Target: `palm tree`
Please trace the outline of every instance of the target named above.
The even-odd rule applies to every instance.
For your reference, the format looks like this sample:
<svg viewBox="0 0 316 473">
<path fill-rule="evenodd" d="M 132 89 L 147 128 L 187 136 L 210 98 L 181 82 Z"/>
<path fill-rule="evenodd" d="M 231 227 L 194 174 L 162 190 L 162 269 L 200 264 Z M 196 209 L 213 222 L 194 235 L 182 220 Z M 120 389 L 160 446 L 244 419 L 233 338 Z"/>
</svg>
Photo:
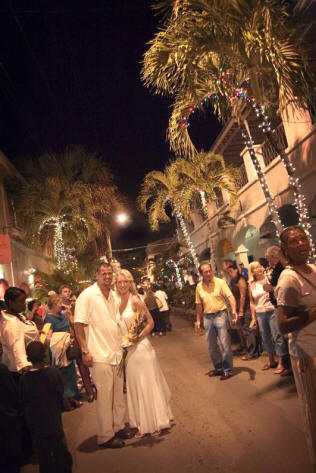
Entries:
<svg viewBox="0 0 316 473">
<path fill-rule="evenodd" d="M 138 206 L 143 213 L 147 213 L 150 226 L 153 230 L 159 230 L 159 223 L 165 223 L 170 222 L 170 218 L 167 213 L 168 206 L 171 206 L 173 215 L 178 221 L 197 269 L 199 264 L 195 250 L 189 236 L 182 211 L 181 196 L 183 189 L 176 170 L 171 165 L 167 165 L 163 172 L 159 171 L 150 171 L 145 177 L 142 184 L 140 194 L 138 198 Z"/>
<path fill-rule="evenodd" d="M 28 179 L 22 186 L 16 200 L 16 207 L 17 215 L 25 234 L 25 239 L 32 247 L 45 250 L 47 254 L 55 256 L 57 269 L 64 269 L 67 265 L 67 258 L 66 247 L 74 248 L 78 251 L 82 250 L 87 242 L 97 233 L 98 222 L 86 212 L 90 204 L 90 197 L 80 182 L 70 187 L 67 180 L 54 177 L 47 177 L 40 180 L 35 177 Z"/>
<path fill-rule="evenodd" d="M 185 217 L 191 213 L 192 209 L 192 203 L 194 203 L 194 197 L 198 194 L 201 203 L 203 214 L 208 226 L 210 241 L 211 258 L 213 267 L 216 268 L 215 251 L 212 242 L 211 233 L 212 231 L 209 220 L 207 201 L 217 201 L 219 194 L 223 192 L 228 193 L 229 203 L 231 207 L 236 203 L 238 196 L 238 192 L 239 170 L 231 165 L 225 166 L 223 156 L 209 152 L 200 152 L 189 160 L 178 158 L 170 164 L 174 171 L 181 179 L 184 190 L 181 195 L 181 206 Z"/>
<path fill-rule="evenodd" d="M 275 139 L 266 111 L 274 113 L 277 109 L 282 112 L 289 100 L 300 106 L 307 106 L 312 97 L 313 87 L 315 83 L 306 52 L 303 30 L 307 26 L 302 22 L 293 20 L 288 13 L 286 2 L 271 0 L 259 2 L 255 0 L 184 0 L 180 2 L 163 1 L 156 5 L 158 9 L 169 7 L 170 14 L 163 27 L 151 42 L 151 46 L 144 58 L 143 79 L 146 85 L 154 87 L 157 93 L 171 94 L 176 97 L 174 112 L 170 120 L 169 135 L 171 146 L 176 152 L 184 150 L 192 155 L 195 151 L 185 126 L 189 116 L 197 107 L 202 108 L 210 99 L 219 118 L 225 120 L 231 112 L 242 118 L 241 112 L 246 105 L 254 107 L 257 114 L 261 117 L 263 130 L 281 158 L 289 174 L 289 183 L 294 195 L 294 201 L 304 227 L 309 227 L 306 207 L 300 193 L 298 180 L 295 176 L 293 166 Z M 262 187 L 277 225 L 280 223 L 271 193 L 269 194 L 264 175 L 256 163 Z M 255 156 L 251 135 L 246 128 L 245 141 L 254 158 Z"/>
</svg>

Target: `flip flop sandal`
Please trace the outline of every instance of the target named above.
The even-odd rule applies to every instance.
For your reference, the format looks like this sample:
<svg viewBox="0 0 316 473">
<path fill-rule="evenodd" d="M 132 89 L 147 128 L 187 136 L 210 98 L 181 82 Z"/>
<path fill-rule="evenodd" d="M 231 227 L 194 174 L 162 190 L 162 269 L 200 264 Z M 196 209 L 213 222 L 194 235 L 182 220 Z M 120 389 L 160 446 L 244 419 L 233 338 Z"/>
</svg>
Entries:
<svg viewBox="0 0 316 473">
<path fill-rule="evenodd" d="M 150 434 L 152 435 L 150 436 L 157 437 L 160 435 L 161 431 L 156 431 Z"/>
<path fill-rule="evenodd" d="M 283 368 L 281 368 L 279 369 L 275 371 L 274 370 L 274 374 L 279 374 L 280 375 L 286 370 Z"/>
<path fill-rule="evenodd" d="M 271 369 L 277 368 L 277 363 L 271 365 L 271 364 L 268 363 L 266 364 L 262 367 L 262 371 L 268 370 Z"/>
<path fill-rule="evenodd" d="M 142 434 L 142 433 L 138 431 L 134 436 L 134 438 L 138 439 L 142 438 L 147 434 Z"/>
</svg>

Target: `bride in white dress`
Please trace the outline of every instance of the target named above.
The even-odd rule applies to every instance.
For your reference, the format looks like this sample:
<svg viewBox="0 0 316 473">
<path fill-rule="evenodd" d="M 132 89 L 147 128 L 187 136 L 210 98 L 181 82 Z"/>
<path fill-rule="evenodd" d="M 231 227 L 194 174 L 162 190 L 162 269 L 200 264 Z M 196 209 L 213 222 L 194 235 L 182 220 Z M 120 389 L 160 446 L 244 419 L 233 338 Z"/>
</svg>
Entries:
<svg viewBox="0 0 316 473">
<path fill-rule="evenodd" d="M 172 419 L 172 412 L 170 406 L 170 391 L 164 376 L 161 370 L 155 351 L 147 337 L 154 327 L 154 322 L 145 304 L 137 294 L 136 288 L 133 277 L 129 271 L 123 269 L 117 275 L 116 281 L 117 291 L 120 301 L 120 312 L 127 332 L 135 317 L 136 313 L 140 313 L 145 315 L 147 319 L 147 324 L 140 334 L 132 347 L 128 349 L 128 354 L 126 360 L 126 375 L 127 397 L 129 420 L 130 427 L 139 429 L 135 437 L 139 438 L 147 434 L 155 436 L 159 435 L 161 430 L 170 428 L 170 423 Z"/>
</svg>

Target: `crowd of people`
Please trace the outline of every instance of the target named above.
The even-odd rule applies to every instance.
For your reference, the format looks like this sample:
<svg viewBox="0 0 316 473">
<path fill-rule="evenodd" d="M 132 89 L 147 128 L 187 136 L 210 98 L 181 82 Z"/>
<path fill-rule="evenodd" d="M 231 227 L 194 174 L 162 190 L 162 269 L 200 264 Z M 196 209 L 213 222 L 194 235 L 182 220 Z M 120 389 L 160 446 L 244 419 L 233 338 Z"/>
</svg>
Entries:
<svg viewBox="0 0 316 473">
<path fill-rule="evenodd" d="M 210 355 L 215 369 L 208 372 L 209 376 L 220 376 L 221 380 L 229 379 L 233 373 L 233 353 L 229 333 L 229 328 L 236 329 L 240 343 L 234 354 L 240 355 L 243 362 L 259 358 L 264 348 L 268 356 L 268 362 L 263 365 L 262 370 L 274 369 L 274 373 L 284 377 L 292 374 L 288 348 L 288 339 L 279 330 L 277 320 L 277 305 L 274 293 L 280 274 L 287 264 L 282 255 L 280 247 L 272 246 L 266 250 L 266 261 L 252 261 L 247 269 L 241 264 L 238 268 L 236 262 L 229 260 L 223 260 L 223 269 L 226 274 L 226 280 L 215 277 L 209 263 L 200 264 L 200 273 L 203 280 L 197 285 L 196 292 L 197 316 L 197 327 L 200 327 L 202 315 Z M 219 350 L 218 340 L 223 350 Z"/>
<path fill-rule="evenodd" d="M 63 432 L 61 413 L 82 407 L 82 399 L 96 400 L 99 446 L 105 448 L 119 448 L 124 446 L 124 438 L 141 437 L 147 434 L 159 435 L 162 429 L 170 428 L 172 416 L 170 405 L 170 391 L 159 365 L 155 352 L 147 337 L 148 334 L 162 336 L 171 328 L 169 316 L 168 297 L 162 287 L 152 286 L 148 277 L 143 278 L 137 291 L 132 275 L 126 270 L 119 270 L 113 280 L 113 269 L 110 264 L 101 263 L 96 274 L 96 282 L 80 294 L 66 285 L 61 286 L 58 293 L 50 289 L 45 301 L 28 300 L 24 289 L 9 286 L 5 292 L 0 319 L 1 362 L 0 367 L 0 467 L 4 466 L 8 472 L 17 472 L 22 464 L 29 461 L 32 454 L 36 456 L 42 472 L 72 472 L 72 461 Z M 146 316 L 147 324 L 130 346 L 124 365 L 123 374 L 120 368 L 122 362 L 122 336 L 127 333 L 137 311 Z M 128 389 L 126 399 L 123 393 L 123 383 Z M 139 359 L 142 359 L 143 371 L 139 370 Z M 126 420 L 131 428 L 125 429 Z"/>
<path fill-rule="evenodd" d="M 82 407 L 83 391 L 88 401 L 95 401 L 98 447 L 103 448 L 124 448 L 124 440 L 149 435 L 156 437 L 165 429 L 170 429 L 173 419 L 170 403 L 170 391 L 149 336 L 165 336 L 171 329 L 167 291 L 162 287 L 153 284 L 147 276 L 142 279 L 140 286 L 136 287 L 132 274 L 124 269 L 119 269 L 113 279 L 113 267 L 108 263 L 100 263 L 96 273 L 96 282 L 78 294 L 66 285 L 60 288 L 59 293 L 50 290 L 44 303 L 34 300 L 29 300 L 26 308 L 26 292 L 19 288 L 10 287 L 6 290 L 0 318 L 0 340 L 2 348 L 0 371 L 0 466 L 5 465 L 7 472 L 18 472 L 22 464 L 29 461 L 32 450 L 37 456 L 41 473 L 72 472 L 72 461 L 63 430 L 61 413 Z M 228 381 L 234 374 L 234 355 L 247 362 L 260 357 L 264 348 L 268 356 L 261 370 L 273 370 L 277 376 L 294 376 L 308 425 L 314 430 L 316 425 L 315 404 L 315 373 L 316 267 L 307 263 L 310 251 L 310 243 L 303 229 L 291 226 L 281 234 L 281 247 L 273 246 L 267 249 L 265 259 L 252 262 L 248 268 L 231 260 L 222 261 L 226 279 L 215 276 L 209 262 L 201 262 L 199 270 L 201 279 L 196 286 L 196 329 L 204 326 L 208 348 L 213 367 L 207 372 L 208 376 Z M 230 332 L 233 328 L 239 336 L 239 347 L 233 352 Z M 124 337 L 130 341 L 124 348 L 122 342 Z"/>
</svg>

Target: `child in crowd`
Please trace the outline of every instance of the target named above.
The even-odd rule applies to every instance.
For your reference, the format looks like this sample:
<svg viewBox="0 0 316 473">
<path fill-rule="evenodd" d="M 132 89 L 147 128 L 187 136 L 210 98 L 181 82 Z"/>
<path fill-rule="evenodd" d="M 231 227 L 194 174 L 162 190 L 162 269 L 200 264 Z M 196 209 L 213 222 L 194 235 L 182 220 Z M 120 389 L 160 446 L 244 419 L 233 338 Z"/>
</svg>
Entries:
<svg viewBox="0 0 316 473">
<path fill-rule="evenodd" d="M 20 392 L 21 400 L 25 415 L 26 422 L 32 436 L 34 447 L 38 456 L 40 468 L 40 473 L 71 473 L 72 469 L 72 458 L 67 446 L 63 428 L 61 414 L 63 402 L 63 383 L 59 370 L 53 367 L 45 367 L 45 347 L 40 341 L 34 341 L 27 346 L 26 351 L 28 359 L 32 364 L 32 368 L 21 377 L 20 386 Z"/>
</svg>

